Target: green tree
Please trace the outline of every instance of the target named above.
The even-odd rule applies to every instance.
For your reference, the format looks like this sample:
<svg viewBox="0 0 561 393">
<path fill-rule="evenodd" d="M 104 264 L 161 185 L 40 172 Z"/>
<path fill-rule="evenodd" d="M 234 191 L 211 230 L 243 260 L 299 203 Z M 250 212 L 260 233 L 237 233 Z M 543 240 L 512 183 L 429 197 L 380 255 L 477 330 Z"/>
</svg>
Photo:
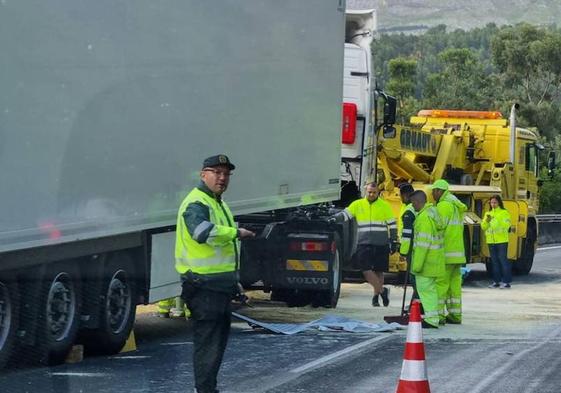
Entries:
<svg viewBox="0 0 561 393">
<path fill-rule="evenodd" d="M 521 103 L 520 118 L 520 124 L 527 126 L 536 126 L 542 135 L 552 138 L 559 133 L 561 126 L 561 34 L 559 30 L 540 28 L 526 24 L 522 24 L 514 27 L 506 27 L 499 31 L 492 40 L 492 59 L 498 70 L 499 82 L 503 103 L 502 108 L 506 109 L 513 101 Z"/>
<path fill-rule="evenodd" d="M 557 31 L 540 28 L 526 24 L 522 24 L 517 26 L 506 28 L 496 34 L 492 41 L 492 50 L 493 60 L 500 72 L 504 74 L 506 86 L 515 92 L 521 91 L 525 102 L 538 105 L 549 100 L 559 100 L 561 91 L 561 34 Z"/>
<path fill-rule="evenodd" d="M 424 104 L 428 107 L 438 108 L 483 110 L 492 109 L 494 102 L 493 97 L 489 93 L 489 80 L 477 55 L 473 50 L 467 48 L 447 49 L 439 54 L 438 58 L 443 70 L 438 73 L 433 73 L 428 76 L 424 92 Z"/>
<path fill-rule="evenodd" d="M 389 61 L 388 65 L 389 71 L 389 79 L 386 90 L 398 99 L 399 107 L 399 114 L 402 123 L 406 122 L 412 114 L 414 114 L 418 108 L 419 103 L 414 97 L 416 85 L 417 60 L 399 57 Z"/>
</svg>

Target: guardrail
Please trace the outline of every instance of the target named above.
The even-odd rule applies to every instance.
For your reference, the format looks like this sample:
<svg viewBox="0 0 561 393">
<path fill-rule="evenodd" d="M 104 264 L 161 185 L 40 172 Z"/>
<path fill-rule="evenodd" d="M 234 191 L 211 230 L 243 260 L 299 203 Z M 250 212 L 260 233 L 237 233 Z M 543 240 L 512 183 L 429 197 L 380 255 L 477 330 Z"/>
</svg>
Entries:
<svg viewBox="0 0 561 393">
<path fill-rule="evenodd" d="M 538 231 L 539 231 L 538 240 L 538 244 L 546 244 L 561 243 L 561 214 L 541 214 L 537 216 L 539 224 Z"/>
<path fill-rule="evenodd" d="M 538 214 L 537 217 L 540 223 L 541 222 L 561 222 L 561 214 Z"/>
</svg>

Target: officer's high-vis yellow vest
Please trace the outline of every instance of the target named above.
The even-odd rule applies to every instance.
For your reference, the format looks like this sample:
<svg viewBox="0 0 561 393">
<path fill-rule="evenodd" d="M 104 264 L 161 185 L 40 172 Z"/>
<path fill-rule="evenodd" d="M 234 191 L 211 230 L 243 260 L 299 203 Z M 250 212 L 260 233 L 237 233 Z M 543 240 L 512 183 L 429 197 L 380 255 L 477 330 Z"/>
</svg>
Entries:
<svg viewBox="0 0 561 393">
<path fill-rule="evenodd" d="M 196 187 L 189 193 L 180 206 L 178 213 L 177 220 L 175 255 L 175 262 L 176 270 L 181 274 L 191 271 L 200 274 L 211 274 L 231 272 L 236 271 L 236 253 L 235 242 L 237 232 L 232 214 L 225 202 L 220 206 L 219 202 Z M 194 202 L 200 202 L 209 207 L 210 223 L 206 222 L 200 225 L 207 226 L 214 224 L 206 243 L 199 243 L 192 238 L 187 229 L 183 215 L 189 204 Z"/>
</svg>

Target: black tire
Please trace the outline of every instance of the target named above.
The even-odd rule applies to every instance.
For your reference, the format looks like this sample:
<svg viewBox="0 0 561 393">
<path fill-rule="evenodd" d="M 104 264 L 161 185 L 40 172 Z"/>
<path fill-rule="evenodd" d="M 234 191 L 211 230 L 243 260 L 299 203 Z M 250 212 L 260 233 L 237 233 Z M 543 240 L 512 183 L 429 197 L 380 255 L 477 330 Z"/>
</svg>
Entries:
<svg viewBox="0 0 561 393">
<path fill-rule="evenodd" d="M 108 355 L 118 353 L 124 346 L 130 334 L 134 323 L 136 311 L 136 291 L 134 265 L 128 254 L 112 254 L 105 267 L 101 295 L 102 300 L 99 313 L 99 327 L 84 334 L 85 338 L 84 342 L 87 354 L 102 355 Z"/>
<path fill-rule="evenodd" d="M 512 267 L 513 269 L 513 273 L 517 275 L 528 275 L 532 267 L 535 254 L 535 250 L 537 245 L 537 236 L 536 223 L 533 218 L 530 218 L 528 222 L 527 233 L 527 237 L 523 241 L 523 243 L 520 257 L 516 260 Z"/>
<path fill-rule="evenodd" d="M 329 308 L 336 308 L 339 299 L 342 280 L 342 255 L 341 244 L 337 236 L 335 237 L 336 247 L 331 266 L 331 278 L 330 276 L 331 287 L 329 290 L 325 291 L 316 292 L 312 302 L 312 306 L 321 306 Z"/>
<path fill-rule="evenodd" d="M 532 267 L 535 254 L 535 240 L 531 238 L 526 238 L 524 241 L 520 258 L 517 259 L 513 265 L 513 273 L 517 275 L 528 275 L 530 272 Z"/>
<path fill-rule="evenodd" d="M 4 368 L 11 358 L 14 352 L 13 350 L 16 340 L 16 334 L 19 324 L 19 293 L 17 283 L 11 277 L 2 277 L 0 280 L 0 369 Z"/>
<path fill-rule="evenodd" d="M 48 365 L 54 365 L 63 362 L 76 339 L 80 322 L 81 292 L 81 282 L 77 267 L 70 263 L 61 264 L 57 263 L 47 267 L 47 272 L 43 278 L 39 301 L 39 314 L 37 330 L 38 345 L 40 353 L 39 362 Z"/>
</svg>

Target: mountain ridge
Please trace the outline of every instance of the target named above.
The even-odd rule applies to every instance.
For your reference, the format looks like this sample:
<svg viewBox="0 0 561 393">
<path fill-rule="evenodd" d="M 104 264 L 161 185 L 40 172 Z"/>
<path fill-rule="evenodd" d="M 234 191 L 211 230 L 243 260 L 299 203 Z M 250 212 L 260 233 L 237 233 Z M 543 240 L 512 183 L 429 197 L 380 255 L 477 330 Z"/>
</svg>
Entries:
<svg viewBox="0 0 561 393">
<path fill-rule="evenodd" d="M 484 26 L 490 23 L 501 25 L 512 25 L 524 22 L 536 25 L 556 25 L 561 24 L 561 0 L 489 0 L 485 1 L 475 0 L 468 2 L 461 0 L 346 0 L 347 8 L 354 9 L 363 9 L 374 8 L 377 12 L 378 27 L 380 31 L 421 31 L 440 24 L 446 25 L 449 30 L 460 29 L 467 30 Z"/>
</svg>

